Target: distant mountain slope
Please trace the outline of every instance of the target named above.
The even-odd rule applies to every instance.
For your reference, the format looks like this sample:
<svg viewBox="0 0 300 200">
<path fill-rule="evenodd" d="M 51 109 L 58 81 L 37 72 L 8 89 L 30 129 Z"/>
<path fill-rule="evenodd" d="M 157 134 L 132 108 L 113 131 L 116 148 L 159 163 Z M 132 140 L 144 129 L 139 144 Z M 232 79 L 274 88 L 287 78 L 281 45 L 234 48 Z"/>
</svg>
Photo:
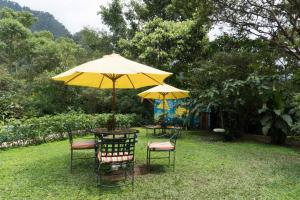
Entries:
<svg viewBox="0 0 300 200">
<path fill-rule="evenodd" d="M 38 21 L 33 25 L 31 29 L 32 31 L 36 31 L 47 30 L 53 33 L 55 37 L 67 36 L 71 35 L 69 31 L 66 29 L 64 25 L 55 19 L 53 15 L 47 12 L 38 11 L 32 10 L 29 8 L 20 6 L 18 3 L 7 0 L 0 0 L 0 8 L 7 7 L 12 9 L 16 11 L 27 11 L 32 12 L 34 16 L 38 18 Z"/>
</svg>

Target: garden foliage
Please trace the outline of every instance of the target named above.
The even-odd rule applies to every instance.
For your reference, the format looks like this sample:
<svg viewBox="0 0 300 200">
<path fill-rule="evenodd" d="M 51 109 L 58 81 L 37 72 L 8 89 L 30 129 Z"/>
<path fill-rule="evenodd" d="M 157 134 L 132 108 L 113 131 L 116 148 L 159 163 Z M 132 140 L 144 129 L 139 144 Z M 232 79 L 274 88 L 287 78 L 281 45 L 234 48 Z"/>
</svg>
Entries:
<svg viewBox="0 0 300 200">
<path fill-rule="evenodd" d="M 79 113 L 75 112 L 70 112 L 72 113 L 60 114 L 52 116 L 48 115 L 41 117 L 37 117 L 26 119 L 18 120 L 20 119 L 11 119 L 4 125 L 0 129 L 0 148 L 2 143 L 9 143 L 13 142 L 17 145 L 28 144 L 35 144 L 43 142 L 47 142 L 48 140 L 63 139 L 67 136 L 65 134 L 68 130 L 77 131 L 83 131 L 90 130 L 94 128 L 106 127 L 108 121 L 111 115 L 112 114 L 94 114 L 96 115 Z M 116 123 L 117 127 L 128 128 L 126 127 L 139 126 L 141 123 L 141 117 L 135 114 L 116 114 Z"/>
<path fill-rule="evenodd" d="M 201 119 L 204 110 L 211 112 L 211 128 L 221 127 L 238 134 L 244 133 L 265 134 L 282 141 L 273 143 L 283 143 L 287 135 L 299 134 L 300 127 L 299 104 L 300 81 L 299 60 L 299 15 L 294 14 L 300 9 L 298 1 L 269 1 L 265 2 L 240 0 L 224 1 L 191 0 L 187 2 L 180 0 L 166 0 L 160 1 L 146 0 L 125 2 L 120 0 L 113 0 L 101 8 L 98 13 L 110 32 L 102 31 L 86 28 L 70 37 L 56 38 L 48 31 L 32 32 L 30 28 L 37 18 L 27 12 L 18 12 L 8 9 L 1 9 L 0 17 L 0 123 L 5 124 L 16 118 L 23 123 L 24 119 L 40 117 L 73 111 L 90 114 L 110 112 L 111 102 L 110 90 L 103 90 L 66 86 L 61 83 L 52 81 L 50 78 L 77 65 L 113 52 L 121 54 L 130 59 L 164 70 L 172 72 L 174 75 L 167 79 L 167 83 L 191 92 L 190 103 L 191 111 L 186 121 L 195 116 Z M 144 123 L 151 123 L 153 118 L 152 107 L 146 100 L 142 105 L 136 94 L 144 90 L 118 90 L 117 95 L 117 113 L 133 113 L 142 114 Z M 209 33 L 217 23 L 225 23 L 233 29 L 228 33 L 224 32 L 213 40 Z M 252 22 L 259 16 L 261 23 Z M 268 105 L 266 110 L 261 110 L 264 105 Z M 276 102 L 280 99 L 280 107 Z"/>
</svg>

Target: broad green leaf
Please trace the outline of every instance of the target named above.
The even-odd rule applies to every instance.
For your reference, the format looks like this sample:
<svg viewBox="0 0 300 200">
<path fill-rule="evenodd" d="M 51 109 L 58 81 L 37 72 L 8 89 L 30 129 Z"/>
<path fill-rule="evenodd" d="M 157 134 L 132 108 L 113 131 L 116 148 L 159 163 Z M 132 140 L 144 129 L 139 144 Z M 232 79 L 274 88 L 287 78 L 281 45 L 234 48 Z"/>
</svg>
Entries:
<svg viewBox="0 0 300 200">
<path fill-rule="evenodd" d="M 263 125 L 262 131 L 264 135 L 267 135 L 272 125 L 271 121 L 270 123 L 269 123 L 264 126 Z"/>
<path fill-rule="evenodd" d="M 287 126 L 292 126 L 293 122 L 292 117 L 290 115 L 284 114 L 283 116 L 282 114 L 282 119 L 289 125 Z"/>
<path fill-rule="evenodd" d="M 264 103 L 262 108 L 258 110 L 259 115 L 260 114 L 266 111 L 267 111 L 268 108 L 267 107 L 266 103 Z"/>
<path fill-rule="evenodd" d="M 280 116 L 282 112 L 283 111 L 279 109 L 275 109 L 273 110 L 276 115 Z"/>
<path fill-rule="evenodd" d="M 269 115 L 265 115 L 260 121 L 262 125 L 263 126 L 264 126 L 269 123 L 270 123 L 270 122 L 272 118 L 273 117 Z"/>
<path fill-rule="evenodd" d="M 274 97 L 275 105 L 278 110 L 283 110 L 284 108 L 284 102 L 282 94 L 278 91 L 275 91 L 274 93 Z"/>
</svg>

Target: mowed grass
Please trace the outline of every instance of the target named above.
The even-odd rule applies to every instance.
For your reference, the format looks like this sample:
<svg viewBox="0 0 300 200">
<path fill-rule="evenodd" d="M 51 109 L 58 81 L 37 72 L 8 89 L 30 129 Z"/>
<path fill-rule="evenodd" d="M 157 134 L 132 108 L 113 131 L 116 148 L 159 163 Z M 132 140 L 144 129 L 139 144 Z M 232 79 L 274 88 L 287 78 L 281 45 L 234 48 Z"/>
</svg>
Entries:
<svg viewBox="0 0 300 200">
<path fill-rule="evenodd" d="M 72 175 L 69 170 L 69 145 L 68 141 L 55 142 L 34 146 L 4 150 L 0 151 L 0 199 L 104 199 L 224 199 L 300 199 L 300 152 L 294 149 L 250 142 L 242 142 L 224 143 L 219 139 L 205 132 L 187 132 L 184 136 L 178 139 L 177 148 L 175 173 L 168 166 L 168 160 L 153 160 L 152 172 L 136 176 L 134 192 L 130 186 L 112 189 L 100 189 L 96 184 L 96 176 L 94 172 L 94 160 L 77 160 Z M 144 136 L 145 132 L 141 129 L 138 143 L 136 147 L 136 166 L 143 166 L 145 162 L 147 141 L 159 140 Z M 80 152 L 80 156 L 86 155 Z M 91 156 L 94 152 L 89 152 Z"/>
</svg>

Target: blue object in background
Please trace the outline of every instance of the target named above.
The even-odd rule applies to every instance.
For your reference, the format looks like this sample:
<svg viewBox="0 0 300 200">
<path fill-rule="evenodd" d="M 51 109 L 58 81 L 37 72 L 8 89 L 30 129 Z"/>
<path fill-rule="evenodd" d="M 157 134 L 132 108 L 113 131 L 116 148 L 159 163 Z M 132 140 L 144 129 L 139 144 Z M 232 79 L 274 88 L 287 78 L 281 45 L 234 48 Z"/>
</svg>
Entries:
<svg viewBox="0 0 300 200">
<path fill-rule="evenodd" d="M 182 106 L 182 103 L 186 100 L 184 99 L 180 99 L 176 100 L 165 100 L 165 112 L 166 116 L 163 125 L 178 125 L 183 126 L 184 124 L 184 120 L 187 120 L 186 116 L 189 108 Z M 203 110 L 203 114 L 200 118 L 196 118 L 188 119 L 190 123 L 189 123 L 191 127 L 196 128 L 206 129 L 210 128 L 210 111 L 208 108 L 207 110 Z M 154 119 L 157 123 L 162 117 L 163 113 L 163 100 L 154 100 Z"/>
</svg>

